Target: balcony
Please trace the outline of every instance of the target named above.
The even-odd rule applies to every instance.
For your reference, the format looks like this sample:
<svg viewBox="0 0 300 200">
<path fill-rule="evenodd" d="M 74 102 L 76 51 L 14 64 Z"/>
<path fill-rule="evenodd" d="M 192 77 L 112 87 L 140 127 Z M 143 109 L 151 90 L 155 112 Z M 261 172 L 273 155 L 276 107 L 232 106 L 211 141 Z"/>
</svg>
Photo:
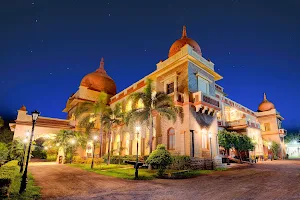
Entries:
<svg viewBox="0 0 300 200">
<path fill-rule="evenodd" d="M 283 129 L 279 129 L 279 136 L 281 137 L 285 137 L 287 134 L 287 130 Z"/>
<path fill-rule="evenodd" d="M 243 126 L 247 126 L 248 124 L 247 125 L 247 121 L 245 118 L 243 119 L 232 121 L 225 122 L 226 126 L 230 127 Z"/>
<path fill-rule="evenodd" d="M 193 97 L 192 102 L 193 100 L 194 105 L 196 108 L 196 112 L 200 111 L 200 112 L 208 114 L 213 115 L 218 111 L 220 110 L 220 104 L 219 100 L 215 97 L 202 93 L 204 92 L 199 91 L 194 93 L 193 92 Z"/>
<path fill-rule="evenodd" d="M 232 121 L 229 121 L 225 122 L 225 126 L 230 127 L 234 129 L 246 128 L 248 127 L 260 129 L 260 127 L 258 123 L 251 122 L 247 121 L 246 117 L 241 119 Z"/>
</svg>

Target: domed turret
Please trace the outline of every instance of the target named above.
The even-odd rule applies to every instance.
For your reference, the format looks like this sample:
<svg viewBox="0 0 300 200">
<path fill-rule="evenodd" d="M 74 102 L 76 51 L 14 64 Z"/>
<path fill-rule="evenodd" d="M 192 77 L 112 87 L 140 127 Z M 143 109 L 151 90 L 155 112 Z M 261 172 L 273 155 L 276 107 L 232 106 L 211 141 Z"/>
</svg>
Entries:
<svg viewBox="0 0 300 200">
<path fill-rule="evenodd" d="M 169 51 L 169 53 L 168 57 L 170 57 L 174 55 L 178 52 L 179 52 L 181 48 L 187 44 L 193 47 L 194 51 L 198 53 L 201 57 L 202 55 L 200 47 L 197 42 L 192 39 L 187 37 L 186 26 L 183 26 L 182 36 L 181 39 L 176 40 L 172 45 Z"/>
<path fill-rule="evenodd" d="M 275 107 L 273 103 L 267 100 L 266 95 L 266 93 L 264 93 L 264 99 L 260 104 L 258 108 L 258 112 L 262 112 L 267 111 L 274 109 L 275 109 Z"/>
<path fill-rule="evenodd" d="M 83 86 L 88 87 L 88 89 L 89 89 L 101 92 L 101 91 L 111 95 L 115 95 L 116 93 L 116 85 L 112 78 L 109 76 L 107 74 L 104 68 L 104 60 L 102 57 L 99 68 L 96 71 L 86 75 L 82 80 L 80 85 Z"/>
</svg>

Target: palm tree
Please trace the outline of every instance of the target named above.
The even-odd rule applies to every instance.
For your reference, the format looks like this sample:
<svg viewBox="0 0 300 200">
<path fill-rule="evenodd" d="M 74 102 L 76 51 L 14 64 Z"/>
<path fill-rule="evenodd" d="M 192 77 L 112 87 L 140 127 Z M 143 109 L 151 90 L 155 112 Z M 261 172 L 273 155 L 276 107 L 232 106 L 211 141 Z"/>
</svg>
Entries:
<svg viewBox="0 0 300 200">
<path fill-rule="evenodd" d="M 159 115 L 175 122 L 177 118 L 177 113 L 181 114 L 180 116 L 182 120 L 182 111 L 180 107 L 175 107 L 173 99 L 170 96 L 163 92 L 157 92 L 153 91 L 152 80 L 148 79 L 147 84 L 143 92 L 134 93 L 128 98 L 132 100 L 132 105 L 137 105 L 141 99 L 144 105 L 133 109 L 127 113 L 126 119 L 126 123 L 137 121 L 141 123 L 146 123 L 149 128 L 150 132 L 149 139 L 150 153 L 152 152 L 153 128 L 154 130 L 153 124 L 153 120 L 156 115 Z"/>
<path fill-rule="evenodd" d="M 66 158 L 67 152 L 68 149 L 72 151 L 78 147 L 78 146 L 85 147 L 87 141 L 86 140 L 86 136 L 81 134 L 80 132 L 76 132 L 71 130 L 60 130 L 56 135 L 55 137 L 51 139 L 46 141 L 44 146 L 48 146 L 53 145 L 51 146 L 56 146 L 63 149 L 63 157 Z"/>
<path fill-rule="evenodd" d="M 100 147 L 99 154 L 100 158 L 102 155 L 102 151 L 103 145 L 102 147 L 103 139 L 103 126 L 102 122 L 103 112 L 107 109 L 108 103 L 108 95 L 104 92 L 100 92 L 99 96 L 96 102 L 85 102 L 81 104 L 77 108 L 75 112 L 75 117 L 79 119 L 79 126 L 85 128 L 87 134 L 89 134 L 90 130 L 95 126 L 96 122 L 100 122 Z"/>
<path fill-rule="evenodd" d="M 121 105 L 118 103 L 117 103 L 114 108 L 107 107 L 103 114 L 102 119 L 102 123 L 106 130 L 108 134 L 109 139 L 108 148 L 108 157 L 107 164 L 110 164 L 110 152 L 111 146 L 110 148 L 111 142 L 111 135 L 113 126 L 122 124 L 124 120 L 124 113 L 122 113 Z"/>
</svg>

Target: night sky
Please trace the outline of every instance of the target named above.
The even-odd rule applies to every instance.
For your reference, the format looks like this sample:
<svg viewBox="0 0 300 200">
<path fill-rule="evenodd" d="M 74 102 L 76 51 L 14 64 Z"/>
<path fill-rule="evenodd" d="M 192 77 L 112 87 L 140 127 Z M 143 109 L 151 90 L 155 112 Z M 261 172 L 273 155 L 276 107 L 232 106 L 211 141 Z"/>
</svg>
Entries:
<svg viewBox="0 0 300 200">
<path fill-rule="evenodd" d="M 300 128 L 299 112 L 300 86 L 299 76 L 300 70 L 299 48 L 300 42 L 300 27 L 299 23 L 300 15 L 300 1 L 296 0 L 277 1 L 273 0 L 209 0 L 205 1 L 161 0 L 146 1 L 142 0 L 100 0 L 94 1 L 74 0 L 28 1 L 2 0 L 0 7 L 0 103 L 0 115 L 7 119 L 15 119 L 18 109 L 24 104 L 30 112 L 37 108 L 43 116 L 65 118 L 66 114 L 62 112 L 69 96 L 78 90 L 81 79 L 87 74 L 94 71 L 98 68 L 101 57 L 105 58 L 105 70 L 115 81 L 119 92 L 156 69 L 156 64 L 161 60 L 167 59 L 169 48 L 173 42 L 181 37 L 182 26 L 186 24 L 188 36 L 196 40 L 202 49 L 203 57 L 211 59 L 215 64 L 215 70 L 225 78 L 217 83 L 224 87 L 229 98 L 255 111 L 263 98 L 263 92 L 267 92 L 267 98 L 274 103 L 277 109 L 285 119 L 284 128 Z"/>
</svg>

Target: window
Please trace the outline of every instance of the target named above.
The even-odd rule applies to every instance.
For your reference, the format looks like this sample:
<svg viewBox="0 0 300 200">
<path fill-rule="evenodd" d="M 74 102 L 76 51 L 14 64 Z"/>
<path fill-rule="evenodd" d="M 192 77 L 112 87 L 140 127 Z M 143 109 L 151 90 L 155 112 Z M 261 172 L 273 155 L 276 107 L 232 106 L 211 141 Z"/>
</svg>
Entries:
<svg viewBox="0 0 300 200">
<path fill-rule="evenodd" d="M 132 110 L 132 101 L 131 100 L 127 102 L 126 108 L 126 112 L 128 112 Z"/>
<path fill-rule="evenodd" d="M 264 123 L 264 131 L 270 131 L 271 130 L 270 125 L 270 123 Z"/>
<path fill-rule="evenodd" d="M 207 149 L 208 148 L 207 145 L 207 134 L 203 133 L 202 134 L 202 148 Z"/>
<path fill-rule="evenodd" d="M 204 79 L 199 76 L 198 77 L 198 91 L 201 91 L 207 94 L 209 94 L 209 83 L 208 81 Z"/>
<path fill-rule="evenodd" d="M 167 84 L 167 88 L 166 91 L 167 89 L 167 94 L 173 93 L 174 91 L 174 82 Z"/>
<path fill-rule="evenodd" d="M 144 108 L 143 100 L 141 99 L 139 99 L 137 103 L 137 108 Z"/>
<path fill-rule="evenodd" d="M 175 148 L 175 132 L 174 128 L 170 128 L 168 131 L 168 149 L 170 150 L 174 150 Z"/>
</svg>

